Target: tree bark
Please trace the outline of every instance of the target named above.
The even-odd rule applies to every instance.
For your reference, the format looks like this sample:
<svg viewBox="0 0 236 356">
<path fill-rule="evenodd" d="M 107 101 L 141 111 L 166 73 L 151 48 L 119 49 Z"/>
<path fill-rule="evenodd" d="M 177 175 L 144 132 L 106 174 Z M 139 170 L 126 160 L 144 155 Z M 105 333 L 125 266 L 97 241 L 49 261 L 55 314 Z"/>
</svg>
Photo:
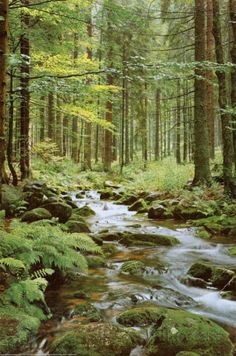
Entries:
<svg viewBox="0 0 236 356">
<path fill-rule="evenodd" d="M 48 137 L 54 142 L 56 141 L 55 128 L 55 103 L 54 94 L 53 92 L 49 92 L 48 97 Z"/>
<path fill-rule="evenodd" d="M 180 82 L 178 79 L 177 84 L 177 110 L 176 114 L 177 118 L 176 133 L 176 160 L 177 164 L 181 164 L 181 126 L 181 102 L 180 97 L 181 93 L 180 86 Z"/>
<path fill-rule="evenodd" d="M 161 92 L 159 88 L 157 88 L 156 93 L 156 122 L 155 139 L 155 160 L 159 160 L 160 158 L 160 124 L 161 106 Z"/>
<path fill-rule="evenodd" d="M 221 121 L 222 129 L 223 151 L 223 172 L 225 188 L 226 193 L 231 193 L 231 183 L 233 171 L 233 139 L 231 123 L 231 115 L 223 110 L 226 110 L 228 105 L 227 92 L 227 85 L 226 76 L 225 72 L 221 71 L 216 72 L 218 78 L 219 90 L 219 102 Z M 224 54 L 222 42 L 221 26 L 220 21 L 220 13 L 219 0 L 213 0 L 213 12 L 214 16 L 213 25 L 213 33 L 215 40 L 215 45 L 216 59 L 219 64 L 224 64 Z"/>
<path fill-rule="evenodd" d="M 30 144 L 29 140 L 30 120 L 29 112 L 30 104 L 29 79 L 30 69 L 30 43 L 28 34 L 29 24 L 30 18 L 28 13 L 22 13 L 21 18 L 22 28 L 24 32 L 21 36 L 20 41 L 20 50 L 22 63 L 21 66 L 21 77 L 20 81 L 21 91 L 20 117 L 20 163 L 21 179 L 23 180 L 31 176 L 30 157 Z M 21 0 L 22 5 L 26 6 L 26 7 L 30 4 L 30 0 Z"/>
<path fill-rule="evenodd" d="M 7 66 L 8 39 L 8 13 L 9 7 L 8 0 L 1 0 L 0 5 L 0 15 L 1 19 L 0 22 L 0 183 L 6 183 L 6 176 L 4 167 L 5 155 L 5 127 L 6 113 L 6 88 Z"/>
<path fill-rule="evenodd" d="M 205 106 L 206 98 L 206 87 L 204 78 L 205 76 L 205 71 L 198 66 L 195 70 L 195 99 L 194 122 L 194 133 L 195 147 L 194 154 L 195 174 L 193 182 L 194 185 L 209 183 L 211 179 L 209 160 L 209 149 L 208 138 L 207 119 Z M 205 0 L 195 0 L 195 61 L 200 63 L 206 59 L 205 40 L 206 27 L 205 24 Z"/>
<path fill-rule="evenodd" d="M 236 0 L 229 0 L 230 20 L 232 29 L 233 41 L 232 47 L 231 50 L 231 59 L 233 64 L 236 65 Z M 231 79 L 231 106 L 233 107 L 234 111 L 236 111 L 236 68 L 234 68 L 233 70 L 232 68 Z M 234 157 L 235 173 L 236 171 L 236 115 L 235 113 L 232 115 L 233 131 L 234 152 Z"/>
</svg>

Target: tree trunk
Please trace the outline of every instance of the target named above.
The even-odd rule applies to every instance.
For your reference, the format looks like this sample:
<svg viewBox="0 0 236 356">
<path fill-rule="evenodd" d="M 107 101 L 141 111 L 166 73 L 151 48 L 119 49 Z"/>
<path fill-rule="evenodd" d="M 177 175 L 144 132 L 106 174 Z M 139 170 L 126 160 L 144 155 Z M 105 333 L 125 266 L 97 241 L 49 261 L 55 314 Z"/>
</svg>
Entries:
<svg viewBox="0 0 236 356">
<path fill-rule="evenodd" d="M 10 79 L 9 102 L 9 116 L 8 121 L 9 119 L 8 132 L 8 137 L 7 156 L 8 166 L 12 175 L 12 182 L 14 186 L 17 186 L 18 182 L 18 178 L 15 170 L 13 164 L 13 148 L 14 120 L 14 106 L 13 87 L 13 80 L 12 71 L 11 73 Z"/>
<path fill-rule="evenodd" d="M 56 119 L 56 141 L 59 151 L 60 156 L 63 156 L 63 113 L 61 110 L 61 99 L 58 93 L 57 95 L 57 102 Z"/>
<path fill-rule="evenodd" d="M 156 91 L 156 122 L 155 139 L 155 160 L 159 160 L 160 158 L 160 124 L 161 106 L 161 92 L 159 88 Z"/>
<path fill-rule="evenodd" d="M 41 96 L 40 101 L 40 106 L 39 113 L 40 121 L 39 136 L 40 142 L 44 141 L 45 139 L 45 97 L 43 96 Z"/>
<path fill-rule="evenodd" d="M 0 183 L 6 183 L 6 176 L 4 167 L 5 155 L 5 132 L 6 108 L 6 88 L 7 66 L 8 39 L 8 0 L 1 0 L 0 5 L 0 18 L 1 16 L 0 25 Z"/>
<path fill-rule="evenodd" d="M 109 130 L 105 130 L 105 134 L 104 155 L 104 169 L 107 173 L 111 170 L 112 156 L 112 132 Z M 112 124 L 113 118 L 113 110 L 112 95 L 110 92 L 110 97 L 107 101 L 106 106 L 106 121 L 110 124 Z M 113 51 L 112 47 L 110 47 L 108 55 L 109 67 L 112 68 Z M 110 73 L 107 76 L 107 85 L 113 85 L 113 77 Z"/>
<path fill-rule="evenodd" d="M 230 20 L 232 28 L 233 40 L 233 41 L 231 52 L 231 56 L 232 62 L 235 66 L 236 64 L 236 0 L 229 0 Z M 234 111 L 236 111 L 236 68 L 234 68 L 233 70 L 232 68 L 231 79 L 231 106 L 233 107 Z M 234 152 L 234 157 L 235 173 L 236 171 L 236 115 L 235 113 L 232 116 L 233 128 L 233 132 Z"/>
<path fill-rule="evenodd" d="M 23 180 L 31 176 L 30 159 L 30 144 L 29 140 L 30 120 L 29 114 L 30 100 L 29 85 L 30 63 L 30 45 L 29 38 L 27 33 L 29 26 L 29 22 L 30 18 L 28 13 L 21 13 L 21 21 L 24 32 L 21 36 L 20 41 L 20 50 L 22 63 L 21 66 L 21 77 L 20 81 L 21 91 L 20 117 L 20 163 L 21 179 Z M 29 0 L 21 0 L 22 5 L 27 7 L 29 4 Z"/>
<path fill-rule="evenodd" d="M 181 93 L 180 86 L 180 82 L 178 79 L 177 84 L 177 111 L 176 116 L 177 116 L 176 135 L 176 160 L 177 164 L 181 164 L 181 126 L 181 102 L 180 97 Z"/>
<path fill-rule="evenodd" d="M 54 94 L 53 92 L 49 92 L 48 97 L 48 137 L 54 142 L 56 141 L 55 128 L 55 105 Z"/>
<path fill-rule="evenodd" d="M 208 128 L 209 150 L 210 158 L 213 159 L 215 158 L 215 143 L 214 124 L 215 126 L 214 119 L 214 91 L 212 82 L 214 78 L 213 70 L 208 70 L 206 76 L 207 80 L 206 87 L 206 104 L 207 116 Z M 213 30 L 213 7 L 212 0 L 207 0 L 207 61 L 211 62 L 213 59 L 213 42 L 214 40 L 212 32 Z"/>
<path fill-rule="evenodd" d="M 225 72 L 217 71 L 216 73 L 218 78 L 219 90 L 219 103 L 222 129 L 223 149 L 223 170 L 225 189 L 225 193 L 230 193 L 230 189 L 233 171 L 233 139 L 231 123 L 231 115 L 223 111 L 227 109 L 228 104 L 227 93 L 227 87 L 226 76 Z M 213 12 L 214 16 L 213 25 L 213 32 L 215 40 L 215 45 L 216 59 L 219 64 L 224 64 L 224 54 L 223 50 L 221 29 L 220 18 L 220 9 L 218 0 L 213 0 Z"/>
<path fill-rule="evenodd" d="M 205 75 L 205 71 L 198 66 L 195 70 L 196 77 L 195 78 L 195 98 L 194 121 L 194 133 L 195 147 L 194 154 L 195 174 L 193 184 L 199 185 L 197 184 L 209 183 L 211 179 L 210 173 L 209 158 L 208 131 L 207 126 L 207 119 L 205 106 L 206 98 L 206 87 L 204 79 Z M 205 0 L 195 0 L 195 61 L 200 62 L 205 61 L 206 57 L 205 44 Z"/>
</svg>

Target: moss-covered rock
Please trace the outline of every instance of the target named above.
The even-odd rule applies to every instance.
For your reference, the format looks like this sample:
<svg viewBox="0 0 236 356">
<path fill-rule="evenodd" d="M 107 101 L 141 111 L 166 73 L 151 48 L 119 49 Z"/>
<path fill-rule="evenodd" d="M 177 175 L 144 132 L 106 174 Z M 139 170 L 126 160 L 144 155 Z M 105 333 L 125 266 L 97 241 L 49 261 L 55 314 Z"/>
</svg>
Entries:
<svg viewBox="0 0 236 356">
<path fill-rule="evenodd" d="M 117 248 L 115 244 L 109 243 L 107 243 L 102 246 L 102 250 L 104 254 L 106 257 L 110 257 L 114 255 L 117 251 Z"/>
<path fill-rule="evenodd" d="M 211 238 L 211 234 L 203 227 L 200 227 L 202 228 L 199 228 L 197 232 L 197 236 L 203 239 L 207 239 Z"/>
<path fill-rule="evenodd" d="M 80 208 L 75 209 L 75 211 L 74 212 L 79 215 L 83 217 L 88 217 L 96 215 L 95 211 L 87 205 L 84 206 Z"/>
<path fill-rule="evenodd" d="M 179 352 L 176 356 L 200 356 L 200 354 L 195 352 L 187 351 L 183 351 Z"/>
<path fill-rule="evenodd" d="M 24 222 L 29 222 L 29 223 L 41 220 L 50 220 L 52 217 L 52 215 L 47 209 L 43 208 L 35 208 L 34 210 L 28 211 L 24 213 L 21 219 Z"/>
<path fill-rule="evenodd" d="M 151 219 L 163 219 L 165 216 L 166 209 L 163 205 L 159 204 L 156 203 L 156 204 L 151 207 L 148 212 L 148 217 Z"/>
<path fill-rule="evenodd" d="M 69 232 L 72 233 L 89 233 L 91 232 L 87 224 L 81 221 L 79 221 L 69 220 L 68 222 L 67 220 L 66 226 Z"/>
<path fill-rule="evenodd" d="M 148 210 L 148 206 L 144 199 L 143 200 L 142 198 L 138 200 L 131 205 L 130 205 L 128 209 L 129 211 L 133 211 L 144 212 Z"/>
<path fill-rule="evenodd" d="M 128 261 L 123 264 L 120 271 L 123 273 L 133 275 L 142 275 L 145 271 L 145 266 L 143 262 L 142 261 L 138 261 L 134 260 L 135 261 Z"/>
<path fill-rule="evenodd" d="M 206 230 L 212 234 L 218 234 L 229 235 L 234 238 L 234 231 L 236 224 L 236 217 L 232 216 L 221 215 L 219 216 L 212 216 L 207 218 L 199 219 L 194 222 L 195 226 L 201 226 L 205 227 Z M 236 235 L 236 230 L 235 232 L 235 237 Z"/>
<path fill-rule="evenodd" d="M 116 202 L 119 204 L 130 205 L 135 203 L 140 197 L 137 195 L 133 195 L 125 194 Z"/>
<path fill-rule="evenodd" d="M 150 325 L 159 321 L 161 313 L 160 309 L 154 306 L 140 306 L 142 307 L 137 307 L 127 310 L 122 313 L 117 317 L 117 321 L 121 324 L 125 326 L 143 326 Z"/>
<path fill-rule="evenodd" d="M 206 281 L 209 281 L 212 276 L 213 272 L 213 267 L 207 264 L 198 262 L 198 263 L 193 264 L 190 268 L 188 272 L 188 274 L 194 277 L 194 278 L 198 278 L 202 279 Z"/>
<path fill-rule="evenodd" d="M 192 314 L 188 312 L 180 310 L 174 310 L 163 308 L 159 308 L 160 312 L 160 318 L 153 328 L 151 337 L 148 343 L 147 348 L 148 355 L 174 356 L 179 352 L 184 351 L 195 352 L 201 355 L 212 356 L 222 355 L 227 356 L 233 355 L 233 346 L 226 331 L 215 323 L 201 316 Z"/>
<path fill-rule="evenodd" d="M 60 223 L 64 223 L 67 222 L 72 214 L 72 207 L 67 204 L 63 202 L 58 201 L 56 202 L 46 202 L 43 206 L 43 208 L 47 209 L 52 215 L 53 217 L 57 217 L 58 218 Z"/>
<path fill-rule="evenodd" d="M 228 269 L 224 268 L 217 268 L 213 269 L 213 274 L 211 280 L 213 286 L 219 289 L 221 289 L 225 287 L 231 280 L 235 275 L 236 274 L 232 271 Z"/>
<path fill-rule="evenodd" d="M 94 306 L 90 303 L 85 303 L 87 304 L 79 304 L 75 307 L 74 311 L 74 315 L 79 315 L 79 316 L 87 318 L 90 322 L 97 322 L 102 320 L 103 319 L 102 316 L 101 311 Z"/>
<path fill-rule="evenodd" d="M 229 249 L 229 255 L 232 256 L 236 256 L 236 246 Z"/>
<path fill-rule="evenodd" d="M 100 256 L 87 256 L 86 258 L 88 263 L 88 267 L 91 268 L 96 268 L 105 267 L 107 266 L 106 259 L 104 257 Z"/>
<path fill-rule="evenodd" d="M 107 189 L 100 192 L 100 199 L 103 200 L 108 200 L 112 198 L 113 196 L 113 190 L 111 189 Z"/>
<path fill-rule="evenodd" d="M 130 330 L 107 324 L 95 323 L 94 324 L 80 325 L 74 332 L 69 332 L 55 340 L 51 346 L 50 354 L 55 354 L 66 355 L 71 354 L 79 356 L 108 356 L 112 355 L 117 356 L 128 356 L 132 350 L 141 340 L 137 332 Z"/>
</svg>

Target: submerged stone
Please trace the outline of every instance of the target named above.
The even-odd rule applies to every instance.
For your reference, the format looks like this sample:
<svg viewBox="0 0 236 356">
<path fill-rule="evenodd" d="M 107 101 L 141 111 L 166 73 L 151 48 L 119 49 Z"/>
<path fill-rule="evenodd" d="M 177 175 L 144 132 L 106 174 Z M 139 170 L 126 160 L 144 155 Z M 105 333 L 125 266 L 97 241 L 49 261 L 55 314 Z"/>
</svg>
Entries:
<svg viewBox="0 0 236 356">
<path fill-rule="evenodd" d="M 133 275 L 142 275 L 145 271 L 145 266 L 143 262 L 142 261 L 138 261 L 134 260 L 135 261 L 128 261 L 123 264 L 120 271 L 123 273 Z"/>
<path fill-rule="evenodd" d="M 103 319 L 102 316 L 101 311 L 94 306 L 90 303 L 85 303 L 87 304 L 79 304 L 75 307 L 74 312 L 73 314 L 76 315 L 87 318 L 90 322 L 97 322 L 102 320 Z"/>
</svg>

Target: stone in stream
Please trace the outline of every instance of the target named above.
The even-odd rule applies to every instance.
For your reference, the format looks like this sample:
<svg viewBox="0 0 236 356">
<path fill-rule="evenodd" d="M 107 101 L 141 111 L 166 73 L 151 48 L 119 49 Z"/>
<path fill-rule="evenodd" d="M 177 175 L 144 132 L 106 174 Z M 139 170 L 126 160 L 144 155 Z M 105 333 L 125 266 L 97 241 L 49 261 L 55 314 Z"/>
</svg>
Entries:
<svg viewBox="0 0 236 356">
<path fill-rule="evenodd" d="M 94 306 L 90 303 L 85 303 L 87 304 L 78 304 L 75 308 L 73 312 L 73 315 L 76 315 L 87 318 L 90 322 L 95 322 L 102 321 L 103 319 L 101 311 Z"/>
<path fill-rule="evenodd" d="M 45 220 L 49 220 L 52 218 L 52 214 L 47 210 L 43 208 L 35 208 L 35 209 L 28 211 L 24 213 L 21 219 L 24 222 L 29 222 L 29 223 L 37 221 L 47 219 Z"/>
<path fill-rule="evenodd" d="M 188 352 L 194 352 L 201 355 L 218 356 L 233 356 L 233 345 L 230 340 L 229 335 L 224 329 L 215 323 L 204 317 L 181 310 L 152 306 L 140 305 L 120 314 L 116 320 L 121 324 L 127 326 L 153 326 L 150 339 L 149 339 L 146 347 L 147 355 L 174 356 L 179 352 L 185 351 Z"/>
<path fill-rule="evenodd" d="M 74 212 L 83 217 L 88 217 L 96 215 L 95 211 L 87 205 L 84 205 L 84 206 L 80 208 L 74 209 Z"/>
<path fill-rule="evenodd" d="M 50 354 L 68 355 L 71 354 L 81 356 L 129 356 L 132 349 L 139 344 L 144 343 L 138 332 L 131 329 L 124 328 L 108 324 L 109 323 L 88 323 L 90 324 L 74 326 L 74 330 L 56 338 L 53 342 L 50 348 Z"/>
<path fill-rule="evenodd" d="M 114 232 L 110 233 L 106 233 L 97 235 L 103 240 L 106 241 L 117 241 L 122 244 L 126 246 L 135 246 L 139 245 L 148 246 L 154 246 L 158 245 L 163 246 L 173 246 L 179 243 L 179 240 L 174 237 L 161 234 L 147 233 L 138 233 L 124 232 Z"/>
<path fill-rule="evenodd" d="M 131 205 L 129 206 L 128 210 L 131 211 L 136 211 L 140 213 L 143 213 L 148 211 L 148 206 L 144 199 L 142 199 L 142 198 L 138 200 Z"/>
<path fill-rule="evenodd" d="M 128 261 L 123 264 L 120 270 L 121 273 L 133 275 L 142 275 L 145 271 L 145 264 L 141 261 L 134 260 L 132 261 Z"/>
<path fill-rule="evenodd" d="M 58 218 L 60 223 L 64 223 L 67 222 L 72 214 L 72 207 L 67 204 L 63 202 L 58 201 L 56 202 L 45 202 L 45 205 L 44 203 L 43 208 L 47 209 L 52 215 L 53 217 L 57 217 Z"/>
</svg>

